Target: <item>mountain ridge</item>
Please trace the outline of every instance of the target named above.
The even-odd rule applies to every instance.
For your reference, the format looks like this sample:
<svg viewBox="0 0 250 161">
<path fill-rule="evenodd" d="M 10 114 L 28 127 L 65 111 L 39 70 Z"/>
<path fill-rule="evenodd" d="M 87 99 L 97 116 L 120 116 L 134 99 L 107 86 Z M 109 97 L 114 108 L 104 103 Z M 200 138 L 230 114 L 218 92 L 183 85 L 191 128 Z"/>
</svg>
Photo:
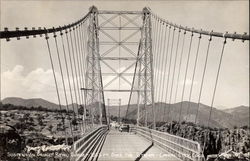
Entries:
<svg viewBox="0 0 250 161">
<path fill-rule="evenodd" d="M 212 116 L 210 120 L 211 127 L 228 128 L 232 128 L 235 126 L 243 126 L 248 125 L 249 119 L 249 107 L 245 106 L 240 106 L 222 110 L 212 107 Z M 194 122 L 196 116 L 198 104 L 193 102 L 184 101 L 173 104 L 168 104 L 160 102 L 155 103 L 156 114 L 157 116 L 156 121 L 162 121 L 164 117 L 164 110 L 165 112 L 165 118 L 169 117 L 170 118 L 177 121 L 179 117 L 182 121 L 184 120 Z M 37 107 L 41 106 L 45 108 L 52 109 L 60 109 L 59 105 L 48 101 L 41 98 L 37 98 L 25 99 L 17 97 L 8 97 L 2 100 L 2 104 L 12 104 L 18 106 L 33 107 Z M 199 108 L 199 112 L 197 116 L 197 123 L 203 125 L 207 125 L 208 117 L 211 108 L 204 104 L 200 104 Z M 128 112 L 128 118 L 133 119 L 137 119 L 137 105 L 130 105 Z M 119 106 L 106 106 L 109 113 L 114 116 L 119 116 Z M 127 105 L 121 105 L 120 112 L 121 117 L 124 117 L 127 111 Z M 62 105 L 62 109 L 66 109 L 66 105 Z M 151 112 L 152 108 L 148 107 L 148 111 Z M 152 119 L 152 115 L 150 115 L 148 120 Z M 69 109 L 72 109 L 72 105 L 69 105 Z M 189 106 L 189 112 L 187 111 Z M 179 115 L 181 110 L 181 116 Z"/>
</svg>

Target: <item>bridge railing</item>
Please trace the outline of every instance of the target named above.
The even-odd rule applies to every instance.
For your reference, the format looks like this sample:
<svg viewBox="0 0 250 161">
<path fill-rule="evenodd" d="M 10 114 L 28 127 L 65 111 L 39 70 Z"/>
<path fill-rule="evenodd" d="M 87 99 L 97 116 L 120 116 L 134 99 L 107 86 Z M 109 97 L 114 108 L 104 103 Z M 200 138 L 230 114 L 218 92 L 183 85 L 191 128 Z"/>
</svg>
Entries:
<svg viewBox="0 0 250 161">
<path fill-rule="evenodd" d="M 182 160 L 193 161 L 200 161 L 204 160 L 202 156 L 200 144 L 197 142 L 183 138 L 178 136 L 172 135 L 168 133 L 155 130 L 143 127 L 142 127 L 136 126 L 138 127 L 131 127 L 131 131 L 149 140 L 154 142 L 154 143 L 170 153 L 174 155 Z"/>
<path fill-rule="evenodd" d="M 98 142 L 98 138 L 99 140 L 108 130 L 108 126 L 104 125 L 102 126 L 98 126 L 92 130 L 87 133 L 81 138 L 74 143 L 72 149 L 73 147 L 72 151 L 71 160 L 74 161 L 79 161 L 87 157 L 92 154 L 91 153 L 90 151 L 92 151 L 94 147 L 96 142 Z"/>
</svg>

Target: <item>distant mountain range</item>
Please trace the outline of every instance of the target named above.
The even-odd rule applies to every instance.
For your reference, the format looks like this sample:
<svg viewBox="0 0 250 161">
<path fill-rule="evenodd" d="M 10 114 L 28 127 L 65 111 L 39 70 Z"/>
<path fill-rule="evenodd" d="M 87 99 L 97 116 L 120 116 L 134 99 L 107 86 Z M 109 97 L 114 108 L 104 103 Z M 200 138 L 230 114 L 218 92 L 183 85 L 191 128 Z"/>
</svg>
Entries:
<svg viewBox="0 0 250 161">
<path fill-rule="evenodd" d="M 45 108 L 53 110 L 55 109 L 59 110 L 60 108 L 60 106 L 59 105 L 48 101 L 40 98 L 22 99 L 24 98 L 14 97 L 8 97 L 2 100 L 3 105 L 4 104 L 12 104 L 18 106 L 31 107 L 35 107 L 35 108 L 40 106 Z M 70 110 L 72 110 L 72 104 L 70 104 L 69 107 Z M 65 109 L 66 109 L 66 106 L 62 105 L 62 108 Z M 74 105 L 76 105 L 75 103 Z"/>
<path fill-rule="evenodd" d="M 32 107 L 37 107 L 41 106 L 45 108 L 52 109 L 59 109 L 59 105 L 56 104 L 45 100 L 40 98 L 25 99 L 17 97 L 8 97 L 2 100 L 3 105 L 4 104 L 12 104 L 17 106 Z"/>
<path fill-rule="evenodd" d="M 240 107 L 229 108 L 231 109 L 220 110 L 213 107 L 212 110 L 212 115 L 210 122 L 210 126 L 215 127 L 232 128 L 235 126 L 243 126 L 249 124 L 249 107 L 245 106 L 238 106 Z M 197 111 L 198 104 L 193 102 L 187 102 L 185 101 L 181 103 L 181 102 L 173 104 L 159 103 L 155 103 L 156 121 L 162 121 L 165 113 L 165 120 L 171 119 L 175 120 L 179 120 L 180 112 L 181 110 L 181 115 L 180 120 L 183 121 L 183 120 L 194 121 Z M 40 98 L 26 99 L 15 97 L 9 97 L 2 100 L 2 104 L 12 104 L 18 106 L 33 107 L 37 107 L 41 106 L 45 108 L 52 109 L 60 109 L 58 105 L 45 100 Z M 200 104 L 199 113 L 198 112 L 197 122 L 202 125 L 207 125 L 209 115 L 210 107 L 204 104 Z M 133 119 L 137 119 L 137 105 L 130 105 L 128 112 L 127 118 Z M 107 106 L 107 112 L 114 116 L 119 116 L 119 106 Z M 127 109 L 127 105 L 122 105 L 120 108 L 120 112 L 121 118 L 125 116 Z M 152 120 L 152 108 L 149 106 L 147 110 L 149 114 L 148 116 L 148 120 Z M 72 105 L 70 105 L 69 109 L 72 109 Z M 189 113 L 187 111 L 189 106 Z M 182 110 L 180 109 L 182 105 Z M 141 110 L 144 108 L 142 106 Z M 65 106 L 62 107 L 65 109 Z"/>
<path fill-rule="evenodd" d="M 212 110 L 209 126 L 215 127 L 226 128 L 232 128 L 235 126 L 241 127 L 242 126 L 249 125 L 249 107 L 243 106 L 232 108 L 225 110 L 220 110 L 213 107 Z M 165 114 L 165 120 L 171 119 L 177 121 L 179 120 L 180 112 L 181 110 L 181 114 L 180 121 L 186 120 L 192 122 L 194 122 L 196 116 L 198 104 L 193 102 L 187 102 L 185 101 L 181 103 L 181 102 L 173 104 L 159 103 L 155 103 L 156 121 L 162 121 L 164 118 L 164 112 Z M 197 117 L 197 124 L 208 126 L 209 113 L 211 108 L 208 106 L 200 103 L 199 111 Z M 133 119 L 137 119 L 137 105 L 130 105 L 128 112 L 127 118 Z M 119 110 L 119 106 L 110 106 L 108 111 L 110 111 L 110 115 L 118 116 Z M 120 106 L 121 117 L 125 117 L 127 109 L 127 105 Z M 148 120 L 152 120 L 152 108 L 148 106 Z M 187 111 L 189 106 L 189 112 Z M 182 110 L 180 109 L 182 105 Z M 142 106 L 141 110 L 144 108 Z M 165 108 L 165 113 L 164 111 Z"/>
<path fill-rule="evenodd" d="M 249 107 L 245 106 L 239 106 L 237 107 L 236 107 L 228 109 L 222 110 L 227 113 L 228 113 L 233 116 L 234 121 L 235 120 L 238 120 L 238 124 L 241 125 L 249 125 L 250 120 L 249 119 L 249 113 L 250 115 Z"/>
</svg>

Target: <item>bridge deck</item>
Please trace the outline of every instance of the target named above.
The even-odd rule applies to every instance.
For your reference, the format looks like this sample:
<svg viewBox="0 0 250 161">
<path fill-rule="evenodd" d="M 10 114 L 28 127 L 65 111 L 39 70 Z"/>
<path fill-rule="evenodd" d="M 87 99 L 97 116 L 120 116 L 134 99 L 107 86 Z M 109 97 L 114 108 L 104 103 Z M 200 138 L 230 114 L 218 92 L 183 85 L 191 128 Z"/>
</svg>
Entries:
<svg viewBox="0 0 250 161">
<path fill-rule="evenodd" d="M 178 161 L 180 160 L 156 146 L 151 144 L 151 142 L 139 136 L 132 133 L 122 132 L 120 132 L 114 129 L 112 129 L 107 136 L 104 144 L 100 153 L 98 160 L 103 161 L 145 161 L 150 161 L 148 160 L 155 161 Z"/>
</svg>

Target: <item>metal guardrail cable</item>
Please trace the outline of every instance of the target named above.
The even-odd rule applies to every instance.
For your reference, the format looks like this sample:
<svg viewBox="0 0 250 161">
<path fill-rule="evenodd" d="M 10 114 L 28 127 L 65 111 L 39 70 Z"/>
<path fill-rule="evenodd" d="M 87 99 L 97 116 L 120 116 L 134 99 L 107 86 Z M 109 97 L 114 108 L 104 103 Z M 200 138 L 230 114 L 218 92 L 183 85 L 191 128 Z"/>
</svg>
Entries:
<svg viewBox="0 0 250 161">
<path fill-rule="evenodd" d="M 131 130 L 134 131 L 139 135 L 151 141 L 156 145 L 158 145 L 160 146 L 172 154 L 173 154 L 178 158 L 185 160 L 194 160 L 192 161 L 199 160 L 196 158 L 200 156 L 200 146 L 198 142 L 186 139 L 182 137 L 166 133 L 167 132 L 162 132 L 155 130 L 149 129 L 145 127 L 135 127 Z"/>
</svg>

